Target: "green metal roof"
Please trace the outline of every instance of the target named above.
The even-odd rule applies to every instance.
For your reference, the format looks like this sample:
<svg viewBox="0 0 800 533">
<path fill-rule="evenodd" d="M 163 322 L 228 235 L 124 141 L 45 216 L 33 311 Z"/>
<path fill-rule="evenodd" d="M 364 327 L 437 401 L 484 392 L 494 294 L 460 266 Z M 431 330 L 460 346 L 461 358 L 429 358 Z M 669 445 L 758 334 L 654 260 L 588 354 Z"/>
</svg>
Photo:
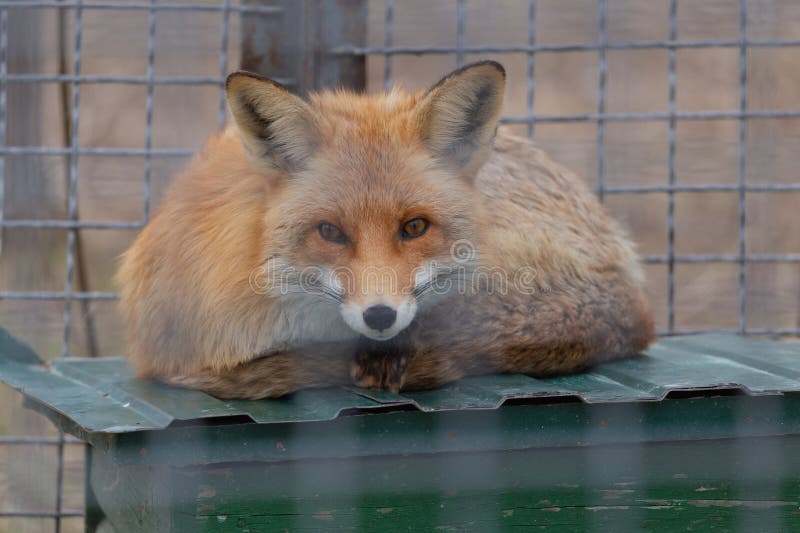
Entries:
<svg viewBox="0 0 800 533">
<path fill-rule="evenodd" d="M 715 334 L 666 338 L 651 347 L 640 357 L 604 364 L 582 374 L 545 379 L 537 379 L 521 375 L 498 375 L 469 378 L 439 389 L 398 394 L 347 387 L 299 391 L 287 398 L 257 401 L 223 401 L 200 392 L 175 388 L 134 377 L 121 358 L 91 359 L 67 358 L 45 365 L 32 350 L 0 328 L 0 379 L 46 410 L 64 416 L 86 433 L 122 433 L 165 428 L 177 422 L 232 417 L 246 417 L 259 424 L 329 420 L 347 414 L 368 412 L 373 409 L 413 409 L 426 412 L 452 410 L 495 409 L 510 400 L 541 398 L 544 402 L 571 398 L 590 403 L 658 401 L 675 391 L 713 391 L 737 389 L 749 395 L 777 395 L 800 391 L 800 343 L 757 340 L 731 335 Z"/>
</svg>

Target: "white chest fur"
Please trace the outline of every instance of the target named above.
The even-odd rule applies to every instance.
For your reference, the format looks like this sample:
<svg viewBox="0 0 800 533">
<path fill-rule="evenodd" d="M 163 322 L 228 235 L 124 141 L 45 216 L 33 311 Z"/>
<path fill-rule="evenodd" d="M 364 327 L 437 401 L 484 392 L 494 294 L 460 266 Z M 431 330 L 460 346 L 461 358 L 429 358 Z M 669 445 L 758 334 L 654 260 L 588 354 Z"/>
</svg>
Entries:
<svg viewBox="0 0 800 533">
<path fill-rule="evenodd" d="M 339 304 L 322 299 L 313 295 L 301 294 L 282 296 L 278 301 L 273 319 L 265 336 L 266 342 L 262 353 L 273 353 L 311 344 L 331 342 L 342 342 L 356 339 L 359 335 L 345 323 L 339 309 Z"/>
</svg>

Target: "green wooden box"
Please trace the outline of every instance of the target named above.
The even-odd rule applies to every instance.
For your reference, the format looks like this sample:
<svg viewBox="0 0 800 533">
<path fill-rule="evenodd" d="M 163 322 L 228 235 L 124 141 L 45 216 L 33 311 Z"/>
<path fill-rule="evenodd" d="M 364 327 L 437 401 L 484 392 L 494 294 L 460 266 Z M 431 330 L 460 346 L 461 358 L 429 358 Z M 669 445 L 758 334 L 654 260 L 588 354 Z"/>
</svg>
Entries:
<svg viewBox="0 0 800 533">
<path fill-rule="evenodd" d="M 800 343 L 758 341 L 735 336 L 709 335 L 664 339 L 639 358 L 603 365 L 586 374 L 542 380 L 513 375 L 467 379 L 439 390 L 398 395 L 351 388 L 308 390 L 277 401 L 221 401 L 195 391 L 181 390 L 133 378 L 121 359 L 64 359 L 45 366 L 31 350 L 0 330 L 0 379 L 25 394 L 31 406 L 47 414 L 63 430 L 87 441 L 87 530 L 126 531 L 290 531 L 303 530 L 412 531 L 643 530 L 800 531 Z"/>
</svg>

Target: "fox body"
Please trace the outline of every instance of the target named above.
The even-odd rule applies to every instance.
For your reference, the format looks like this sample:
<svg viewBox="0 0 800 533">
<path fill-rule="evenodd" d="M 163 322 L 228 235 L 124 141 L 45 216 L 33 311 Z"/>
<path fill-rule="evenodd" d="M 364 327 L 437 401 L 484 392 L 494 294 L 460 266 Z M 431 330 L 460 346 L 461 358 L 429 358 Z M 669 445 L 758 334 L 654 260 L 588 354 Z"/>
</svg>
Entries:
<svg viewBox="0 0 800 533">
<path fill-rule="evenodd" d="M 301 100 L 270 80 L 244 73 L 231 74 L 226 87 L 235 124 L 214 138 L 169 189 L 158 212 L 123 256 L 118 277 L 131 361 L 139 373 L 223 397 L 254 398 L 279 396 L 301 388 L 350 383 L 393 390 L 433 387 L 469 375 L 495 372 L 543 375 L 576 371 L 604 360 L 638 353 L 652 340 L 653 324 L 638 259 L 629 240 L 579 179 L 529 142 L 497 129 L 506 75 L 499 64 L 485 61 L 456 71 L 425 92 L 407 93 L 398 89 L 380 96 L 326 91 Z"/>
</svg>

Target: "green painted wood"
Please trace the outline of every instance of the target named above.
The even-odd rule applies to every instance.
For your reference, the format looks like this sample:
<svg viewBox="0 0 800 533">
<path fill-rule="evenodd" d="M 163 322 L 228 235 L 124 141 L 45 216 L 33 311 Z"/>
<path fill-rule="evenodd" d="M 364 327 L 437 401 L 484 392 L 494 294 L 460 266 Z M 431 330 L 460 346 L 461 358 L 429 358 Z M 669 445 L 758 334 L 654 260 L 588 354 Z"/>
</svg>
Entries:
<svg viewBox="0 0 800 533">
<path fill-rule="evenodd" d="M 146 487 L 169 486 L 169 491 L 159 490 L 153 511 L 160 521 L 137 513 L 151 505 L 145 493 L 138 509 L 120 504 L 110 515 L 111 522 L 130 529 L 134 523 L 160 527 L 159 531 L 357 530 L 362 531 L 410 530 L 454 530 L 487 531 L 537 527 L 564 531 L 601 527 L 610 531 L 707 529 L 714 524 L 741 531 L 790 531 L 800 527 L 800 436 L 628 444 L 630 445 L 535 448 L 524 450 L 406 456 L 393 454 L 360 461 L 333 459 L 312 461 L 236 462 L 188 467 L 126 465 L 121 479 L 98 478 L 95 490 L 110 493 L 105 497 L 129 502 L 127 481 Z M 107 472 L 109 456 L 99 453 L 96 462 Z"/>
<path fill-rule="evenodd" d="M 94 533 L 103 532 L 110 533 L 111 529 L 110 523 L 105 519 L 105 515 L 94 493 L 91 482 L 92 466 L 92 450 L 91 446 L 85 446 L 84 461 L 84 507 L 85 511 L 84 522 L 84 531 L 87 533 Z"/>
<path fill-rule="evenodd" d="M 64 430 L 89 440 L 88 501 L 98 506 L 86 515 L 101 518 L 107 531 L 384 531 L 407 530 L 474 531 L 541 530 L 669 531 L 682 530 L 761 531 L 800 530 L 800 393 L 800 345 L 759 341 L 731 336 L 698 336 L 663 340 L 639 357 L 600 366 L 585 374 L 546 379 L 512 375 L 472 377 L 437 390 L 398 394 L 347 387 L 303 391 L 280 400 L 232 402 L 135 378 L 121 360 L 64 360 L 45 367 L 31 351 L 8 335 L 0 335 L 0 379 L 23 391 L 28 400 Z"/>
<path fill-rule="evenodd" d="M 160 532 L 179 531 L 172 527 L 174 510 L 170 504 L 173 487 L 171 480 L 171 470 L 163 468 L 122 468 L 113 463 L 110 456 L 93 447 L 89 454 L 89 476 L 88 481 L 96 502 L 102 509 L 108 524 L 105 528 L 120 532 Z"/>
</svg>

